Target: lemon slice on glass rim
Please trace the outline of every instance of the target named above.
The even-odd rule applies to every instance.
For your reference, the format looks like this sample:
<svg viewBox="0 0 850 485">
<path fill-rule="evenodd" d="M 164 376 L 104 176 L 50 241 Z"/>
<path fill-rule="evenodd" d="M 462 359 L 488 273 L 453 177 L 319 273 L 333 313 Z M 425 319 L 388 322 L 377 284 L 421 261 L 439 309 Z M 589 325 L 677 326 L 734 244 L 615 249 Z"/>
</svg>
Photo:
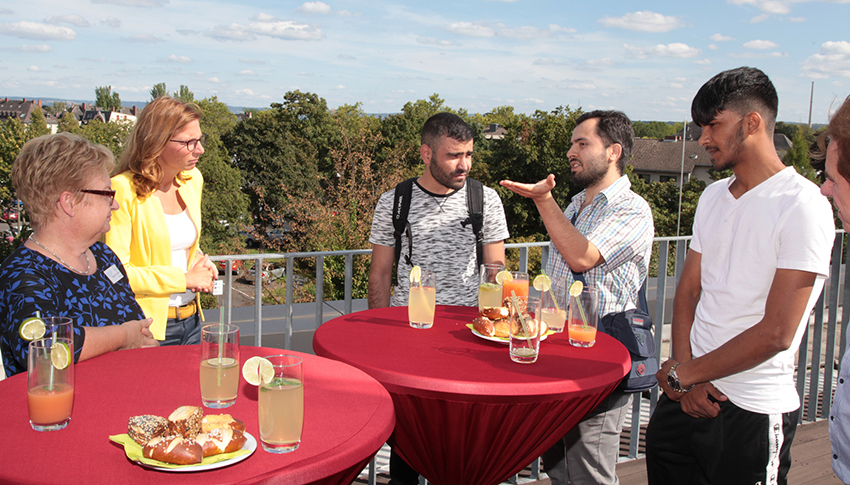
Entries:
<svg viewBox="0 0 850 485">
<path fill-rule="evenodd" d="M 274 368 L 270 361 L 263 357 L 255 356 L 250 358 L 243 364 L 242 371 L 243 378 L 251 385 L 257 386 L 271 382 L 274 377 Z"/>
<path fill-rule="evenodd" d="M 505 282 L 509 282 L 513 280 L 513 276 L 510 272 L 506 270 L 503 270 L 498 272 L 495 278 L 497 283 L 501 285 L 505 283 Z"/>
<path fill-rule="evenodd" d="M 540 274 L 534 278 L 533 283 L 533 287 L 537 290 L 542 292 L 549 291 L 552 285 L 552 281 L 551 281 L 550 277 L 544 274 Z"/>
<path fill-rule="evenodd" d="M 29 341 L 41 338 L 45 335 L 46 331 L 45 323 L 41 318 L 35 317 L 24 319 L 19 328 L 19 334 L 22 339 Z"/>
<path fill-rule="evenodd" d="M 413 266 L 410 271 L 409 276 L 409 280 L 412 284 L 413 283 L 419 284 L 421 280 L 421 268 L 418 266 Z"/>
<path fill-rule="evenodd" d="M 63 342 L 56 342 L 51 347 L 51 361 L 54 367 L 58 370 L 66 369 L 70 364 L 71 358 L 69 346 Z"/>
<path fill-rule="evenodd" d="M 576 297 L 580 296 L 584 287 L 583 283 L 580 281 L 574 281 L 571 286 L 570 285 L 569 292 L 570 296 L 575 297 Z"/>
</svg>

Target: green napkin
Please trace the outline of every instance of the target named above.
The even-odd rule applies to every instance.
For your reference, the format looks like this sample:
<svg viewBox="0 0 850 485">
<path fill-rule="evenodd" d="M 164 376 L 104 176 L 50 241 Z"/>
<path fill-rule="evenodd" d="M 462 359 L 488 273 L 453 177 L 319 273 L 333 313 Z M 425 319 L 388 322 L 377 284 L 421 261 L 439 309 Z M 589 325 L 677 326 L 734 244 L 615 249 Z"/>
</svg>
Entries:
<svg viewBox="0 0 850 485">
<path fill-rule="evenodd" d="M 493 338 L 507 342 L 510 338 L 502 337 L 497 337 L 493 336 L 488 338 Z M 547 332 L 543 334 L 543 337 L 556 333 L 552 330 L 548 330 Z M 474 330 L 474 325 L 472 324 L 466 324 L 466 327 L 470 329 L 470 330 Z"/>
<path fill-rule="evenodd" d="M 123 445 L 126 456 L 131 460 L 162 468 L 181 468 L 202 465 L 207 465 L 224 461 L 249 453 L 251 451 L 245 448 L 234 452 L 215 455 L 203 458 L 202 463 L 191 465 L 178 465 L 167 463 L 152 459 L 143 456 L 143 447 L 134 441 L 127 433 L 124 434 L 109 436 L 110 441 Z"/>
</svg>

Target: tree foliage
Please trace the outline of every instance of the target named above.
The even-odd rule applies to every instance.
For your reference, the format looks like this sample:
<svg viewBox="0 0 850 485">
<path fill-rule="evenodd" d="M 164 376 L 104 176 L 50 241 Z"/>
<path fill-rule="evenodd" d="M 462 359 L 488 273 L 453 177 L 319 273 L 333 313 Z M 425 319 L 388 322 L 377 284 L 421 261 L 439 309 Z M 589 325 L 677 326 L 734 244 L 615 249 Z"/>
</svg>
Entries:
<svg viewBox="0 0 850 485">
<path fill-rule="evenodd" d="M 30 124 L 27 128 L 28 136 L 30 139 L 51 133 L 47 125 L 45 117 L 41 107 L 35 106 L 30 116 L 31 116 Z"/>
<path fill-rule="evenodd" d="M 166 86 L 166 83 L 162 82 L 160 83 L 154 84 L 150 90 L 150 97 L 151 95 L 150 101 L 152 101 L 159 97 L 163 96 L 168 94 Z"/>
<path fill-rule="evenodd" d="M 29 138 L 26 127 L 18 118 L 13 117 L 0 124 L 0 201 L 8 201 L 14 198 L 14 193 L 10 178 L 12 166 L 20 151 L 20 150 Z"/>
<path fill-rule="evenodd" d="M 112 86 L 101 86 L 95 88 L 96 106 L 107 110 L 118 111 L 122 108 L 119 93 L 112 91 Z"/>
<path fill-rule="evenodd" d="M 632 123 L 636 138 L 659 139 L 664 139 L 665 137 L 675 135 L 678 131 L 682 129 L 683 124 L 681 123 L 674 124 L 658 121 L 645 122 L 637 121 Z"/>
<path fill-rule="evenodd" d="M 179 89 L 173 93 L 173 97 L 182 101 L 186 103 L 191 103 L 195 102 L 194 93 L 185 85 L 180 85 Z M 164 82 L 163 87 L 164 89 Z"/>
</svg>

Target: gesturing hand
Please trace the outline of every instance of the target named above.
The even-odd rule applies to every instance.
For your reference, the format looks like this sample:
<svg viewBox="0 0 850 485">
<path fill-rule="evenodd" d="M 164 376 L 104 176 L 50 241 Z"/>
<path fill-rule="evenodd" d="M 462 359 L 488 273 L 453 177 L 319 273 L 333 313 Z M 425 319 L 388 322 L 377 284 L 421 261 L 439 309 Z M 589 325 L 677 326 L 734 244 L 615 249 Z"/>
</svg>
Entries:
<svg viewBox="0 0 850 485">
<path fill-rule="evenodd" d="M 549 196 L 552 189 L 556 186 L 554 174 L 549 174 L 547 178 L 540 181 L 535 184 L 530 184 L 515 182 L 508 180 L 502 180 L 499 184 L 515 193 L 524 197 L 531 198 L 535 200 L 541 200 Z"/>
</svg>

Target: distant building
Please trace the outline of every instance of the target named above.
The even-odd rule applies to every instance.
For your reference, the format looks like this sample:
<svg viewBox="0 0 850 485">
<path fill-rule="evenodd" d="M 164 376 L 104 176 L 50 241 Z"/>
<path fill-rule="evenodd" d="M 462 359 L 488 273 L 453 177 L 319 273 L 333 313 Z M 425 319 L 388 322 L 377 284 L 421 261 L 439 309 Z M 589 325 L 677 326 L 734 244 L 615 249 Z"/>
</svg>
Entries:
<svg viewBox="0 0 850 485">
<path fill-rule="evenodd" d="M 21 100 L 11 100 L 7 97 L 0 101 L 0 122 L 4 122 L 12 118 L 16 118 L 24 124 L 29 124 L 31 121 L 31 115 L 36 106 L 41 107 L 42 103 L 41 100 L 28 100 L 24 98 Z"/>
<path fill-rule="evenodd" d="M 129 121 L 133 124 L 135 124 L 138 114 L 138 110 L 135 106 L 128 108 L 123 108 L 119 111 L 106 110 L 98 107 L 90 108 L 85 110 L 80 121 L 81 125 L 85 125 L 92 121 L 99 121 L 104 123 L 111 122 Z M 85 107 L 85 102 L 83 106 Z"/>
<path fill-rule="evenodd" d="M 684 182 L 690 181 L 691 176 L 710 184 L 712 181 L 708 171 L 713 166 L 708 152 L 696 141 L 686 141 L 683 164 L 682 140 L 635 139 L 630 163 L 633 167 L 633 172 L 640 178 L 648 182 L 662 182 L 673 181 L 677 182 L 683 173 Z"/>
<path fill-rule="evenodd" d="M 500 140 L 504 138 L 505 134 L 507 134 L 507 130 L 499 125 L 500 124 L 492 123 L 483 131 L 484 138 L 489 139 L 493 139 Z"/>
</svg>

